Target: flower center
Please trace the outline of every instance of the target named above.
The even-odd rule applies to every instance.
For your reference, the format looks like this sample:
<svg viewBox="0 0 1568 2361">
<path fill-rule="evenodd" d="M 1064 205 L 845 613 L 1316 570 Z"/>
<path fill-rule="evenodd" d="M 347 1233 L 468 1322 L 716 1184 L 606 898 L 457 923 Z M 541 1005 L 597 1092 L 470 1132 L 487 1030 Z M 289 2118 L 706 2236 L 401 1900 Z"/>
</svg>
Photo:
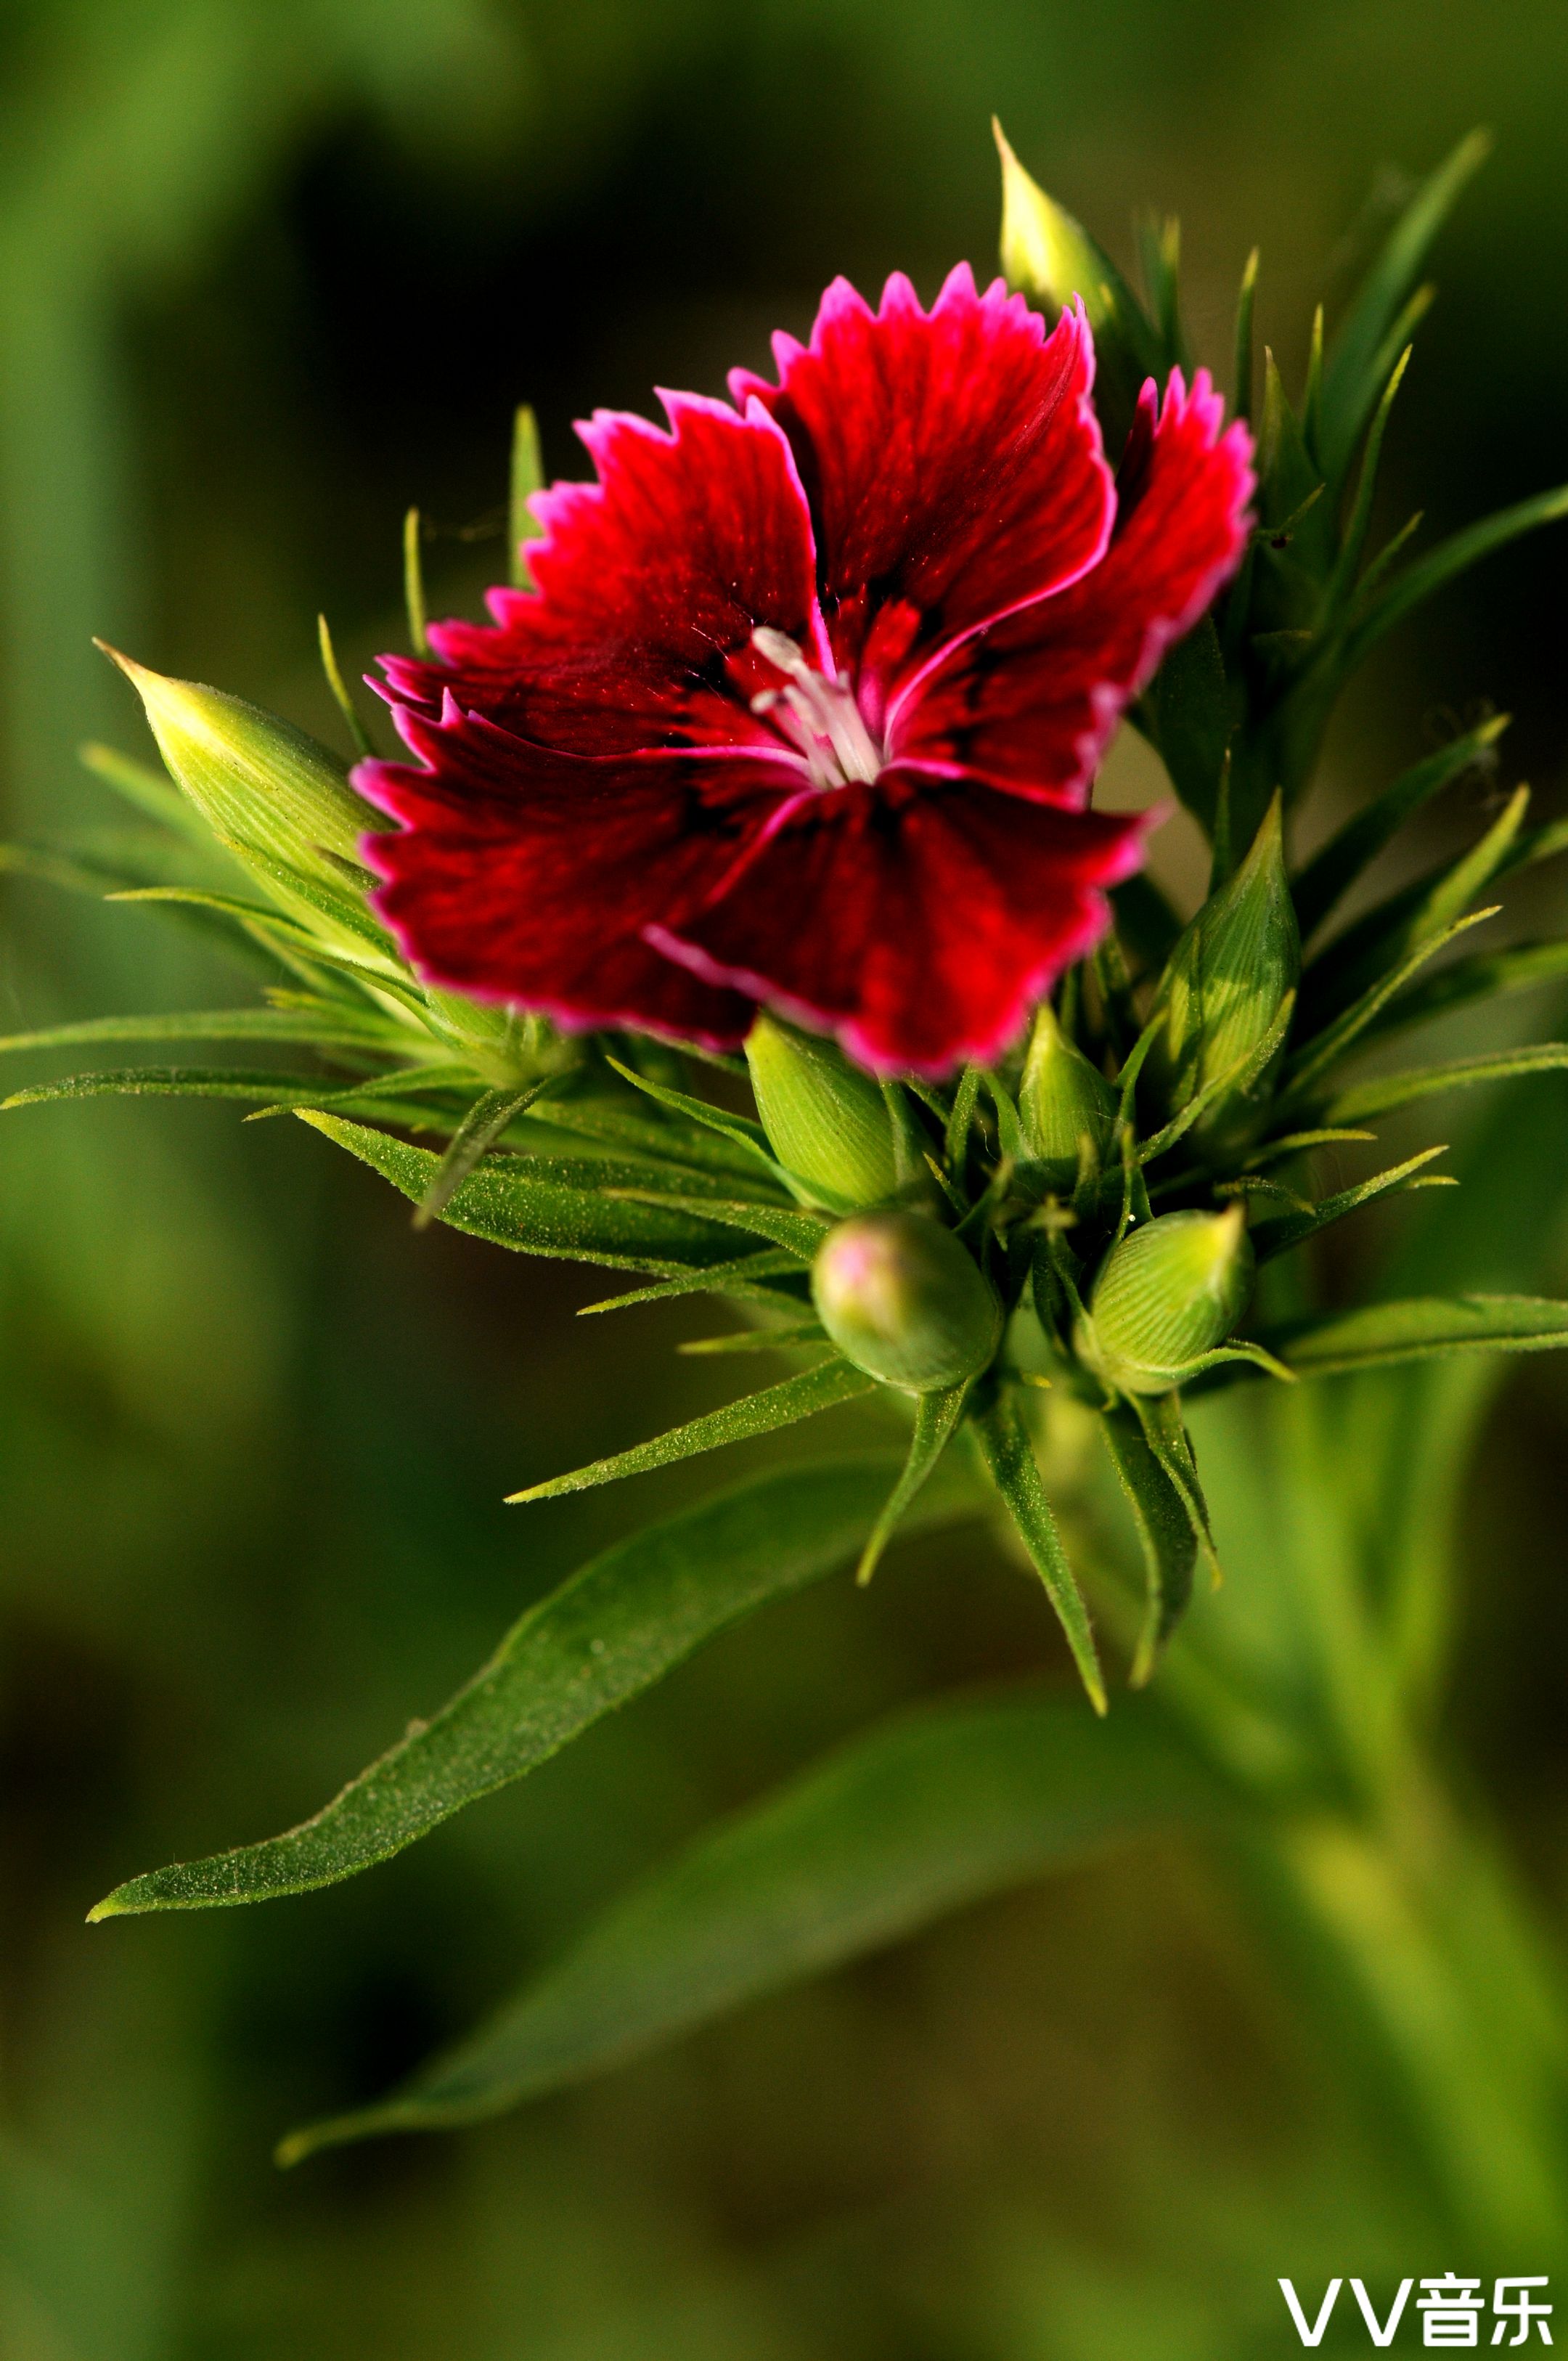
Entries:
<svg viewBox="0 0 1568 2361">
<path fill-rule="evenodd" d="M 809 664 L 796 642 L 770 627 L 757 626 L 751 633 L 751 644 L 769 664 L 787 675 L 787 686 L 762 691 L 750 700 L 751 713 L 767 718 L 806 763 L 812 785 L 823 790 L 876 779 L 883 766 L 883 753 L 874 740 L 846 679 L 828 676 Z"/>
</svg>

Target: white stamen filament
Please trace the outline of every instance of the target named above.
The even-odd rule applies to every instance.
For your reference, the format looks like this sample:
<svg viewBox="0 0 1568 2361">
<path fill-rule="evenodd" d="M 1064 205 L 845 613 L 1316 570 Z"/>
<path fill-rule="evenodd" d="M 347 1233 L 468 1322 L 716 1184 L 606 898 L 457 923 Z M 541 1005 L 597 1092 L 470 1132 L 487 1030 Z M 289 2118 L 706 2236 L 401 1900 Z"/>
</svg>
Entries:
<svg viewBox="0 0 1568 2361">
<path fill-rule="evenodd" d="M 807 663 L 800 648 L 787 636 L 764 625 L 752 630 L 751 643 L 764 660 L 787 675 L 790 685 L 782 690 L 764 690 L 751 700 L 751 711 L 769 715 L 806 760 L 813 785 L 825 789 L 877 778 L 883 766 L 883 754 L 873 739 L 847 680 L 828 677 Z"/>
</svg>

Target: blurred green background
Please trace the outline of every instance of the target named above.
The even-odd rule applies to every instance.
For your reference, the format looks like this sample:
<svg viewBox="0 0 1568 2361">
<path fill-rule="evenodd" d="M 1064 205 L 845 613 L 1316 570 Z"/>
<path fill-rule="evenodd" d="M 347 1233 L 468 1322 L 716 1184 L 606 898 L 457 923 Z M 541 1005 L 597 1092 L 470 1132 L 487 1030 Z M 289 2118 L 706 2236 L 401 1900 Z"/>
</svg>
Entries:
<svg viewBox="0 0 1568 2361">
<path fill-rule="evenodd" d="M 518 1513 L 500 1496 L 718 1398 L 720 1378 L 668 1354 L 703 1322 L 667 1306 L 612 1330 L 571 1320 L 603 1283 L 409 1226 L 401 1202 L 289 1121 L 243 1127 L 225 1111 L 115 1104 L 16 1114 L 0 1127 L 0 2338 L 5 2361 L 1170 2361 L 1295 2350 L 1275 2274 L 1451 2268 L 1409 2245 L 1354 2085 L 1302 2021 L 1210 1869 L 1155 1846 L 970 1913 L 919 1941 L 485 2131 L 345 2153 L 280 2178 L 267 2151 L 287 2124 L 372 2093 L 495 1998 L 641 1866 L 895 1700 L 1057 1660 L 1037 1595 L 971 1537 L 904 1549 L 869 1597 L 830 1584 L 730 1636 L 536 1778 L 344 1890 L 258 1911 L 83 1929 L 84 1909 L 122 1874 L 285 1826 L 449 1691 L 519 1610 L 600 1542 L 714 1480 L 708 1470 Z M 0 719 L 7 835 L 112 827 L 108 798 L 74 763 L 83 737 L 144 749 L 129 695 L 88 645 L 92 632 L 337 735 L 313 657 L 323 607 L 351 673 L 400 637 L 398 524 L 411 500 L 429 516 L 432 608 L 467 610 L 497 574 L 510 405 L 535 401 L 552 471 L 581 471 L 569 422 L 596 402 L 647 407 L 653 380 L 716 391 L 842 269 L 868 288 L 905 266 L 928 293 L 959 256 L 988 270 L 995 242 L 994 107 L 1026 162 L 1124 258 L 1135 208 L 1179 212 L 1197 336 L 1223 370 L 1240 264 L 1262 244 L 1262 330 L 1298 374 L 1310 307 L 1379 169 L 1425 169 L 1476 119 L 1500 148 L 1439 249 L 1442 303 L 1424 335 L 1390 446 L 1397 491 L 1442 530 L 1563 476 L 1568 402 L 1568 18 L 1555 0 L 1326 0 L 1264 8 L 1220 0 L 11 0 L 0 21 Z M 1568 1899 L 1563 1559 L 1568 1383 L 1546 1363 L 1510 1377 L 1471 1489 L 1473 1595 L 1449 1738 L 1552 1917 Z M 1563 807 L 1563 541 L 1544 536 L 1470 579 L 1382 659 L 1332 757 L 1342 794 L 1415 755 L 1432 726 L 1488 700 L 1519 715 L 1505 765 Z M 104 910 L 7 881 L 0 911 L 0 1031 L 76 1014 L 234 997 L 205 952 L 149 912 Z"/>
</svg>

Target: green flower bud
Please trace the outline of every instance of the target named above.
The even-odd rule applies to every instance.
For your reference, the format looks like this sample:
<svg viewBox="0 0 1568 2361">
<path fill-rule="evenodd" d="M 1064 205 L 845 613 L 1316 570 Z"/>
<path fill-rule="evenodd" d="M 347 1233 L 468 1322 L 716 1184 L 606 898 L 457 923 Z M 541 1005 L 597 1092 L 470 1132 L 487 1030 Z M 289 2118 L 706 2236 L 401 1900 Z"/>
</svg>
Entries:
<svg viewBox="0 0 1568 2361">
<path fill-rule="evenodd" d="M 1076 297 L 1080 300 L 1094 336 L 1096 354 L 1096 407 L 1102 408 L 1108 397 L 1112 418 L 1120 433 L 1129 423 L 1139 384 L 1150 374 L 1163 375 L 1164 358 L 1160 341 L 1112 260 L 1080 224 L 1040 187 L 1020 162 L 993 117 L 993 131 L 1001 159 L 1003 180 L 1002 268 L 1009 287 L 1021 291 L 1053 320 Z"/>
<path fill-rule="evenodd" d="M 788 1170 L 835 1210 L 878 1204 L 895 1195 L 898 1179 L 894 1123 L 881 1089 L 872 1078 L 850 1064 L 832 1042 L 798 1031 L 760 1014 L 747 1038 L 746 1051 L 758 1113 L 773 1149 Z"/>
<path fill-rule="evenodd" d="M 360 868 L 360 842 L 366 831 L 385 824 L 353 791 L 337 759 L 301 730 L 231 696 L 200 685 L 167 678 L 107 649 L 141 696 L 149 725 L 170 772 L 222 842 L 242 859 L 311 883 L 343 888 L 345 862 Z"/>
<path fill-rule="evenodd" d="M 1112 1139 L 1118 1105 L 1117 1093 L 1101 1072 L 1064 1035 L 1048 1001 L 1038 1009 L 1019 1093 L 1019 1113 L 1029 1152 L 1048 1189 L 1060 1194 L 1072 1191 L 1080 1170 L 1081 1141 L 1088 1139 L 1096 1160 L 1103 1162 Z"/>
<path fill-rule="evenodd" d="M 1167 1020 L 1157 1057 L 1178 1110 L 1230 1073 L 1236 1081 L 1206 1112 L 1199 1129 L 1211 1131 L 1239 1093 L 1258 1080 L 1247 1060 L 1262 1055 L 1287 998 L 1298 983 L 1300 966 L 1299 933 L 1285 866 L 1280 799 L 1277 794 L 1241 868 L 1196 914 L 1172 951 L 1158 989 L 1157 1005 Z"/>
<path fill-rule="evenodd" d="M 1131 1232 L 1105 1260 L 1074 1339 L 1079 1356 L 1114 1390 L 1129 1394 L 1164 1393 L 1188 1380 L 1205 1356 L 1223 1343 L 1246 1305 L 1255 1267 L 1240 1202 L 1217 1214 L 1194 1210 L 1163 1215 Z"/>
<path fill-rule="evenodd" d="M 995 1291 L 953 1233 L 927 1216 L 904 1210 L 857 1216 L 833 1228 L 818 1250 L 812 1268 L 812 1294 L 818 1315 L 834 1345 L 856 1366 L 884 1383 L 917 1393 L 948 1388 L 982 1372 L 996 1353 L 1004 1323 Z"/>
</svg>

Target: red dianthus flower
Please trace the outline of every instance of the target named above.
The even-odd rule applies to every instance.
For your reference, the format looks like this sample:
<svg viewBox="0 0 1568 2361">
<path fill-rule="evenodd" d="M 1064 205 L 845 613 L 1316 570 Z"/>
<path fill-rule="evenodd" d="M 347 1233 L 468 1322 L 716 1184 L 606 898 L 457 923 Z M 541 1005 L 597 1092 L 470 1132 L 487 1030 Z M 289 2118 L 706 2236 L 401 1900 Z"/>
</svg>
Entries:
<svg viewBox="0 0 1568 2361">
<path fill-rule="evenodd" d="M 1240 558 L 1253 480 L 1245 426 L 1229 427 L 1206 376 L 1145 388 L 1118 477 L 1112 478 L 1092 407 L 1093 341 L 1076 306 L 1052 331 L 999 281 L 981 296 L 963 265 L 926 313 L 905 278 L 893 277 L 876 314 L 843 280 L 827 291 L 809 345 L 777 337 L 778 386 L 737 371 L 733 403 L 667 393 L 668 433 L 633 415 L 600 412 L 581 430 L 599 480 L 554 486 L 533 502 L 544 536 L 528 546 L 536 590 L 493 590 L 490 625 L 433 625 L 434 663 L 383 658 L 399 727 L 420 765 L 366 763 L 356 782 L 403 828 L 368 840 L 382 914 L 431 981 L 546 1012 L 568 1027 L 620 1025 L 733 1048 L 759 1002 L 839 1038 L 867 1067 L 936 1075 L 1003 1050 L 1058 972 L 1093 945 L 1107 921 L 1104 888 L 1137 865 L 1144 821 L 1087 809 L 1091 781 L 1119 715 Z"/>
</svg>

